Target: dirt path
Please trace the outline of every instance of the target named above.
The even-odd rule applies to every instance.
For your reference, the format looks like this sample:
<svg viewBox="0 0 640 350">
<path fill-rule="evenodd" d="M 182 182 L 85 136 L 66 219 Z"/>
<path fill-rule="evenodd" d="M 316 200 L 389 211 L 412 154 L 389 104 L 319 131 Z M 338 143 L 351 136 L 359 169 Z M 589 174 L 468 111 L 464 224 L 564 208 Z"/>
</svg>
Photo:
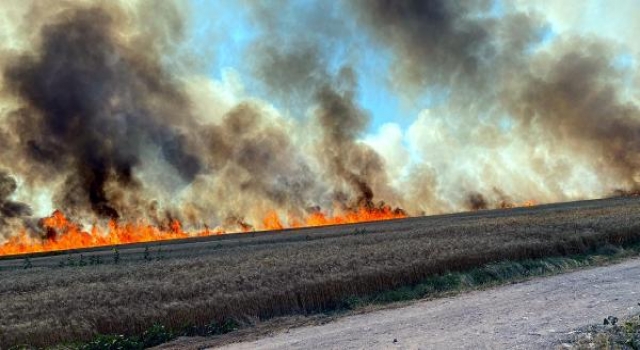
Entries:
<svg viewBox="0 0 640 350">
<path fill-rule="evenodd" d="M 640 312 L 640 259 L 632 259 L 616 265 L 601 267 L 500 287 L 494 289 L 469 293 L 450 298 L 419 302 L 405 307 L 346 317 L 324 325 L 296 328 L 255 341 L 228 345 L 223 349 L 371 349 L 375 348 L 422 349 L 553 349 L 559 340 L 568 338 L 567 334 L 578 327 L 599 322 L 608 315 L 623 316 Z"/>
</svg>

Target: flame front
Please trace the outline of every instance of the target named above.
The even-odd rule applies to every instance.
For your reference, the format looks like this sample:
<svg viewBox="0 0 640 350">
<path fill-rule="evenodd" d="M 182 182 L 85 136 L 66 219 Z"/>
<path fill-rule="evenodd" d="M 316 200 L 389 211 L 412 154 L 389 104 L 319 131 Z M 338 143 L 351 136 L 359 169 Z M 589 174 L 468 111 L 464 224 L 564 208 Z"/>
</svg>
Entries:
<svg viewBox="0 0 640 350">
<path fill-rule="evenodd" d="M 122 244 L 170 240 L 200 236 L 208 236 L 229 233 L 234 233 L 221 228 L 200 230 L 189 232 L 183 230 L 181 223 L 177 220 L 173 220 L 165 227 L 142 223 L 121 223 L 111 219 L 105 229 L 94 224 L 89 230 L 83 229 L 82 225 L 72 221 L 57 209 L 48 217 L 42 219 L 39 223 L 43 233 L 41 238 L 34 238 L 25 228 L 0 246 L 0 255 L 9 255 L 74 249 L 115 245 Z M 286 228 L 292 228 L 344 224 L 395 219 L 407 217 L 404 211 L 385 206 L 378 208 L 362 208 L 348 211 L 340 215 L 331 216 L 320 212 L 314 212 L 303 219 L 289 218 L 287 223 L 283 222 L 276 211 L 269 212 L 264 218 L 259 230 L 278 230 Z M 238 232 L 247 232 L 252 230 L 251 226 L 241 223 Z"/>
<path fill-rule="evenodd" d="M 539 205 L 538 201 L 532 199 L 519 203 L 514 203 L 506 201 L 502 201 L 498 204 L 497 208 L 503 209 L 507 209 L 521 207 L 533 207 Z"/>
</svg>

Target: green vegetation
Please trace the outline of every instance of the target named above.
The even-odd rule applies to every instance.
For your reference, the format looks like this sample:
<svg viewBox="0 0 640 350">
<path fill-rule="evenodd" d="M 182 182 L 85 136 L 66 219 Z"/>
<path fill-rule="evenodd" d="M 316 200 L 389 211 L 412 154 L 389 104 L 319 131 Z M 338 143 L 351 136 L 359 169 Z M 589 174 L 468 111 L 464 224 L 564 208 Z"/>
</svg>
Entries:
<svg viewBox="0 0 640 350">
<path fill-rule="evenodd" d="M 615 247 L 610 245 L 589 254 L 583 254 L 566 257 L 557 257 L 537 259 L 532 259 L 521 261 L 504 261 L 465 271 L 448 273 L 429 277 L 415 285 L 407 286 L 362 297 L 353 297 L 345 299 L 344 307 L 348 309 L 354 309 L 372 304 L 381 304 L 420 299 L 465 291 L 519 281 L 538 276 L 546 276 L 584 267 L 597 266 L 618 261 L 622 259 L 640 254 L 640 243 L 625 248 Z"/>
<path fill-rule="evenodd" d="M 352 234 L 357 235 L 363 235 L 367 233 L 367 232 L 366 228 L 355 228 Z"/>
<path fill-rule="evenodd" d="M 617 320 L 617 318 L 610 316 L 606 318 L 602 325 L 593 325 L 581 330 L 572 342 L 568 343 L 571 349 L 576 350 L 596 349 L 601 350 L 640 350 L 640 314 L 621 322 L 610 322 L 611 319 Z"/>
<path fill-rule="evenodd" d="M 336 310 L 323 310 L 327 312 L 341 312 L 361 308 L 374 304 L 383 304 L 434 297 L 513 282 L 537 276 L 551 275 L 579 268 L 615 262 L 628 257 L 640 254 L 640 243 L 624 249 L 612 246 L 603 247 L 593 254 L 585 254 L 568 257 L 548 258 L 515 262 L 507 261 L 488 265 L 467 271 L 451 273 L 430 277 L 414 286 L 407 286 L 362 297 L 348 297 Z M 160 325 L 155 325 L 140 336 L 126 337 L 122 335 L 100 335 L 91 342 L 73 347 L 82 350 L 136 350 L 165 343 L 179 336 L 208 336 L 224 334 L 237 330 L 241 325 L 233 320 L 228 320 L 221 324 L 209 324 L 202 327 L 190 326 L 176 332 L 170 331 Z M 604 349 L 640 349 L 640 319 L 634 318 L 620 326 L 614 326 L 596 331 L 597 344 L 610 344 Z M 575 346 L 581 349 L 591 343 L 583 340 Z M 631 347 L 617 347 L 615 345 L 626 345 Z"/>
<path fill-rule="evenodd" d="M 32 268 L 33 266 L 30 258 L 28 257 L 27 256 L 24 260 L 23 268 L 26 269 Z"/>
<path fill-rule="evenodd" d="M 89 255 L 85 257 L 85 254 L 80 254 L 77 260 L 72 255 L 68 255 L 64 260 L 60 259 L 57 265 L 59 268 L 70 267 L 79 267 L 100 265 L 103 264 L 102 257 L 99 255 Z"/>
<path fill-rule="evenodd" d="M 491 216 L 473 215 L 415 219 L 369 224 L 364 231 L 338 227 L 309 230 L 299 234 L 245 235 L 246 239 L 212 244 L 210 249 L 191 249 L 180 252 L 162 251 L 162 259 L 145 259 L 141 248 L 131 254 L 119 253 L 113 264 L 87 264 L 83 267 L 73 258 L 73 269 L 39 265 L 41 261 L 28 269 L 0 270 L 0 344 L 11 346 L 22 344 L 37 347 L 73 342 L 96 342 L 95 334 L 117 334 L 116 338 L 105 335 L 102 341 L 141 342 L 141 334 L 159 324 L 170 334 L 213 334 L 235 328 L 236 324 L 250 324 L 275 317 L 341 310 L 367 304 L 437 296 L 442 293 L 479 287 L 608 261 L 637 252 L 640 239 L 640 223 L 636 218 L 640 205 L 638 200 L 609 201 L 602 206 L 550 210 L 534 209 Z M 233 327 L 223 327 L 232 319 Z M 51 258 L 65 261 L 63 255 Z M 341 229 L 342 235 L 332 234 Z"/>
<path fill-rule="evenodd" d="M 148 245 L 146 248 L 145 246 L 145 249 L 143 253 L 143 258 L 145 261 L 149 261 L 151 260 L 150 253 Z"/>
<path fill-rule="evenodd" d="M 188 326 L 177 332 L 172 331 L 159 324 L 155 324 L 150 328 L 138 336 L 127 336 L 120 334 L 113 334 L 109 335 L 101 334 L 97 335 L 93 340 L 85 343 L 74 343 L 60 344 L 49 349 L 54 350 L 140 350 L 159 345 L 172 340 L 179 336 L 211 336 L 225 334 L 237 330 L 239 326 L 238 323 L 232 320 L 228 320 L 222 323 L 213 323 L 202 326 Z M 26 345 L 15 345 L 9 350 L 31 350 L 33 347 Z"/>
<path fill-rule="evenodd" d="M 61 268 L 68 267 L 79 267 L 101 265 L 105 263 L 109 264 L 109 259 L 105 262 L 103 262 L 103 256 L 99 254 L 89 255 L 80 254 L 77 258 L 71 254 L 67 254 L 65 259 L 60 259 L 58 262 L 57 267 Z M 149 247 L 145 247 L 142 258 L 143 260 L 148 262 L 154 260 L 152 252 Z M 115 248 L 112 251 L 112 264 L 117 265 L 121 259 L 119 250 Z M 164 256 L 161 246 L 159 246 L 155 252 L 155 260 L 162 260 Z M 34 267 L 29 256 L 24 259 L 23 268 L 25 269 Z"/>
<path fill-rule="evenodd" d="M 77 346 L 77 350 L 140 350 L 161 344 L 171 340 L 176 336 L 161 325 L 156 324 L 146 331 L 139 337 L 126 337 L 122 335 L 98 335 L 93 341 Z"/>
</svg>

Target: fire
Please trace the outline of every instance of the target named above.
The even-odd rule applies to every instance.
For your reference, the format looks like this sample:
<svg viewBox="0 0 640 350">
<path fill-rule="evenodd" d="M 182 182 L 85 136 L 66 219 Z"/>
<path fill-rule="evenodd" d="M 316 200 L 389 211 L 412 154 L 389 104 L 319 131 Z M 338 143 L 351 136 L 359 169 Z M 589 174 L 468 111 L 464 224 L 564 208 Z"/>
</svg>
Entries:
<svg viewBox="0 0 640 350">
<path fill-rule="evenodd" d="M 126 223 L 122 224 L 112 220 L 104 230 L 95 225 L 88 231 L 83 230 L 82 226 L 69 220 L 61 211 L 56 210 L 50 217 L 43 218 L 39 223 L 46 235 L 43 239 L 34 239 L 24 230 L 0 246 L 0 255 L 6 255 L 82 248 L 161 240 L 184 238 L 191 236 L 182 230 L 180 222 L 176 221 L 171 222 L 168 228 L 164 229 L 151 225 Z"/>
<path fill-rule="evenodd" d="M 403 218 L 408 217 L 404 211 L 386 206 L 378 208 L 372 208 L 362 207 L 356 210 L 347 212 L 342 215 L 334 216 L 328 216 L 318 211 L 309 215 L 302 221 L 295 219 L 289 219 L 287 227 L 295 228 L 320 226 L 349 224 L 363 222 L 379 221 L 384 220 Z M 276 211 L 271 211 L 265 218 L 263 222 L 264 229 L 269 230 L 277 230 L 285 227 L 278 215 Z"/>
<path fill-rule="evenodd" d="M 498 206 L 498 208 L 502 209 L 506 209 L 520 207 L 530 207 L 537 206 L 539 203 L 535 200 L 526 200 L 526 201 L 519 203 L 513 203 L 505 201 L 501 201 Z"/>
<path fill-rule="evenodd" d="M 169 240 L 200 236 L 208 236 L 229 233 L 221 227 L 211 230 L 205 226 L 204 230 L 189 232 L 184 231 L 181 223 L 177 220 L 173 220 L 165 227 L 161 227 L 143 223 L 121 223 L 111 219 L 105 229 L 94 224 L 89 230 L 83 229 L 82 225 L 72 221 L 57 209 L 48 217 L 41 219 L 39 224 L 45 234 L 43 238 L 35 238 L 25 229 L 14 236 L 0 246 L 0 256 L 30 253 L 105 246 L 123 244 Z M 408 217 L 404 211 L 383 206 L 378 208 L 361 208 L 344 212 L 340 215 L 332 216 L 319 212 L 315 212 L 302 219 L 290 217 L 285 224 L 276 211 L 271 211 L 264 217 L 260 230 L 277 230 L 289 228 L 343 224 L 394 219 Z M 251 226 L 239 221 L 240 232 L 246 232 L 251 230 Z"/>
</svg>

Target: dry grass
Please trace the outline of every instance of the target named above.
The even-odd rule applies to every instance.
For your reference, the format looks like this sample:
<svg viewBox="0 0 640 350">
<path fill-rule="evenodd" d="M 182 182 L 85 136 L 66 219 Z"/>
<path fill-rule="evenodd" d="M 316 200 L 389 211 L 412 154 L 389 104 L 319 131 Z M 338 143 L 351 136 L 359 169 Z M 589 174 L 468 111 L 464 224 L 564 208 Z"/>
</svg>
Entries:
<svg viewBox="0 0 640 350">
<path fill-rule="evenodd" d="M 147 261 L 141 258 L 124 257 L 117 266 L 104 259 L 107 264 L 79 267 L 38 267 L 0 271 L 0 348 L 4 349 L 19 344 L 46 346 L 62 342 L 91 340 L 97 333 L 139 334 L 155 323 L 160 323 L 171 329 L 222 322 L 229 319 L 252 320 L 292 314 L 305 314 L 341 307 L 345 299 L 417 283 L 427 277 L 446 272 L 463 270 L 502 260 L 517 260 L 584 253 L 609 245 L 622 245 L 640 241 L 640 200 L 610 200 L 602 204 L 553 210 L 540 208 L 522 211 L 511 211 L 512 215 L 499 215 L 413 219 L 368 225 L 365 231 L 344 226 L 345 235 L 321 237 L 325 229 L 319 228 L 313 239 L 284 240 L 264 238 L 252 244 L 236 244 L 178 254 L 165 249 L 163 261 Z"/>
</svg>

